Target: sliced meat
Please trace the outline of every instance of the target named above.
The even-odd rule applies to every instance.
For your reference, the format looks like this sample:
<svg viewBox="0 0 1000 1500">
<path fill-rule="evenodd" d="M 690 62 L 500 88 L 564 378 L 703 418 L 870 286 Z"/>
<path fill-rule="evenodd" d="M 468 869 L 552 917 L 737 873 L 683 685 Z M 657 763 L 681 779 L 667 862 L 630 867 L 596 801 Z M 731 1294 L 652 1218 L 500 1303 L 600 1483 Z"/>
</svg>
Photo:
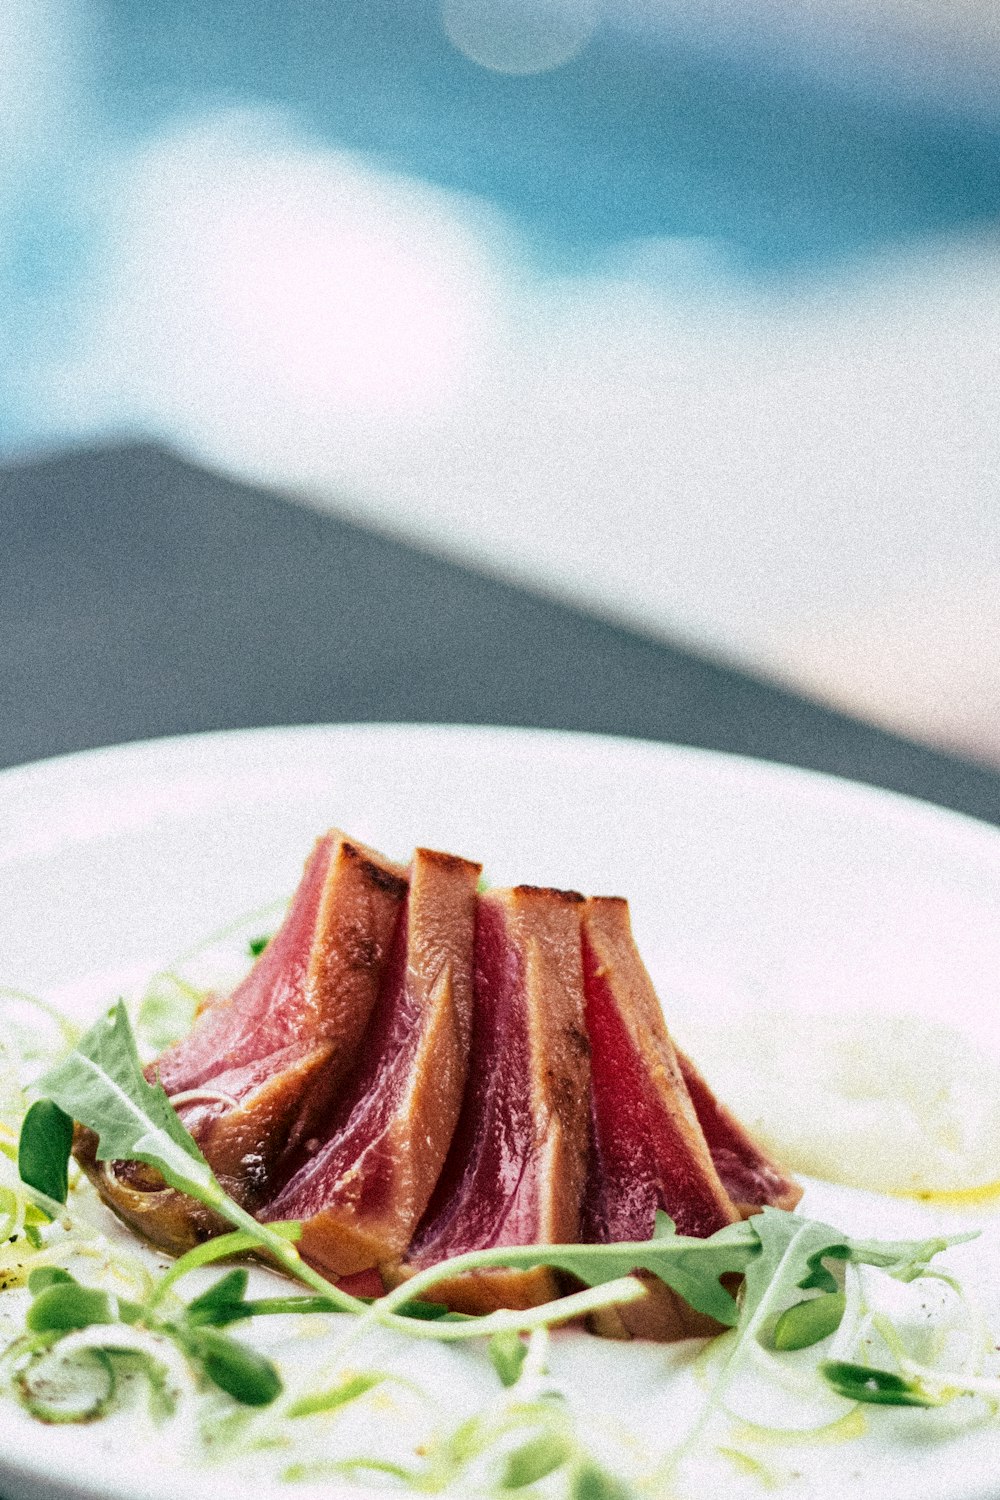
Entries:
<svg viewBox="0 0 1000 1500">
<path fill-rule="evenodd" d="M 147 1073 L 158 1077 L 228 1192 L 249 1209 L 266 1197 L 301 1143 L 316 1129 L 333 1104 L 356 1057 L 380 987 L 407 886 L 407 871 L 334 830 L 316 845 L 282 927 L 232 996 L 207 1004 L 188 1037 L 166 1051 Z M 109 1168 L 96 1162 L 96 1141 L 87 1131 L 77 1131 L 76 1156 L 111 1208 L 154 1243 L 179 1252 L 222 1227 L 189 1198 L 164 1188 L 156 1174 L 134 1163 Z"/>
<path fill-rule="evenodd" d="M 740 1216 L 715 1167 L 685 1084 L 656 993 L 635 945 L 626 901 L 615 898 L 593 898 L 583 909 L 583 947 L 587 1027 L 591 1044 L 591 1149 L 581 1238 L 591 1243 L 647 1240 L 653 1235 L 656 1210 L 663 1209 L 674 1219 L 679 1233 L 705 1238 Z M 645 1277 L 650 1294 L 645 1300 L 603 1316 L 598 1325 L 601 1332 L 671 1339 L 709 1331 L 709 1325 L 660 1282 Z"/>
<path fill-rule="evenodd" d="M 691 1060 L 679 1050 L 677 1058 L 685 1084 L 720 1178 L 742 1217 L 747 1217 L 765 1205 L 787 1210 L 794 1209 L 802 1197 L 802 1188 L 784 1169 L 764 1152 L 740 1123 L 717 1099 Z"/>
<path fill-rule="evenodd" d="M 584 1215 L 585 1240 L 600 1243 L 651 1238 L 658 1208 L 674 1218 L 679 1233 L 705 1238 L 739 1217 L 714 1165 L 685 1084 L 653 985 L 635 946 L 626 901 L 613 898 L 593 898 L 586 903 L 582 917 L 587 1026 L 592 1048 L 591 1101 L 593 1141 Z"/>
<path fill-rule="evenodd" d="M 449 855 L 418 849 L 411 865 L 409 895 L 361 1057 L 331 1117 L 313 1139 L 304 1142 L 299 1166 L 279 1194 L 257 1210 L 260 1217 L 304 1221 L 300 1252 L 325 1273 L 338 1278 L 399 1263 L 435 1186 L 455 1129 L 465 1085 L 472 1018 L 472 973 L 477 883 L 481 867 Z"/>
<path fill-rule="evenodd" d="M 409 1270 L 423 1269 L 458 1253 L 500 1245 L 572 1242 L 579 1239 L 581 1196 L 587 1168 L 589 1051 L 585 1028 L 580 936 L 581 897 L 574 893 L 520 886 L 480 896 L 476 921 L 474 1018 L 468 1082 L 455 1137 L 429 1208 L 415 1235 L 408 1258 Z M 528 1272 L 493 1271 L 455 1278 L 434 1288 L 428 1295 L 460 1311 L 476 1313 L 535 1305 L 559 1294 L 555 1275 L 543 1269 Z"/>
</svg>

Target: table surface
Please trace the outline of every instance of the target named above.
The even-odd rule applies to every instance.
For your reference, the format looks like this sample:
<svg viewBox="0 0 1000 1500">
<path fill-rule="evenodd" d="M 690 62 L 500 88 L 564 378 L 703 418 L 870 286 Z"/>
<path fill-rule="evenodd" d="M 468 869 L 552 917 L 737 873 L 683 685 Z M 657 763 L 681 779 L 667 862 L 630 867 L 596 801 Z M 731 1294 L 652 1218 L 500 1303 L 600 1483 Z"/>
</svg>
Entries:
<svg viewBox="0 0 1000 1500">
<path fill-rule="evenodd" d="M 0 470 L 0 765 L 7 766 L 68 751 L 182 732 L 309 722 L 408 721 L 520 725 L 613 733 L 714 748 L 825 771 L 909 793 L 1000 824 L 1000 776 L 873 728 L 684 650 L 641 636 L 268 492 L 206 472 L 153 445 L 130 445 L 61 455 Z"/>
</svg>

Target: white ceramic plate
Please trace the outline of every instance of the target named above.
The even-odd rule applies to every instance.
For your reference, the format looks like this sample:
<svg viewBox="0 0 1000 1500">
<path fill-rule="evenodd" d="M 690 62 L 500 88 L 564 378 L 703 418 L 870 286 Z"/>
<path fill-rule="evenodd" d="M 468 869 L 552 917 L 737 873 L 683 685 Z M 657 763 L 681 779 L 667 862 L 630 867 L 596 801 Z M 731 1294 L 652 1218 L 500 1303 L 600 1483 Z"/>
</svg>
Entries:
<svg viewBox="0 0 1000 1500">
<path fill-rule="evenodd" d="M 807 773 L 700 751 L 594 737 L 523 731 L 399 726 L 283 729 L 202 736 L 86 753 L 0 775 L 0 982 L 52 997 L 86 1015 L 227 920 L 291 892 L 315 834 L 334 823 L 401 859 L 416 842 L 481 858 L 492 883 L 542 883 L 628 896 L 639 943 L 675 1027 L 711 1006 L 732 1022 L 760 1004 L 828 1014 L 856 1009 L 947 1020 L 994 1049 L 1000 1008 L 1000 834 L 984 825 L 900 797 Z M 173 1472 L 111 1427 L 46 1430 L 5 1406 L 0 1409 L 0 1490 L 10 1500 L 102 1494 L 129 1500 L 182 1500 L 233 1493 L 234 1479 L 215 1468 L 194 1479 Z M 983 1500 L 1000 1494 L 1000 1431 L 994 1426 L 927 1443 L 917 1422 L 788 1466 L 788 1495 Z M 566 1357 L 582 1378 L 625 1406 L 660 1388 L 671 1355 L 568 1335 Z M 920 1233 L 927 1219 L 916 1205 L 811 1187 L 807 1206 L 850 1227 Z M 1000 1256 L 994 1231 L 977 1249 L 979 1277 L 988 1288 L 1000 1280 Z M 724 1483 L 726 1495 L 755 1494 L 755 1480 Z M 263 1500 L 272 1493 L 263 1477 L 253 1486 Z M 300 1486 L 283 1495 L 320 1493 Z M 442 1365 L 440 1380 L 460 1378 Z"/>
</svg>

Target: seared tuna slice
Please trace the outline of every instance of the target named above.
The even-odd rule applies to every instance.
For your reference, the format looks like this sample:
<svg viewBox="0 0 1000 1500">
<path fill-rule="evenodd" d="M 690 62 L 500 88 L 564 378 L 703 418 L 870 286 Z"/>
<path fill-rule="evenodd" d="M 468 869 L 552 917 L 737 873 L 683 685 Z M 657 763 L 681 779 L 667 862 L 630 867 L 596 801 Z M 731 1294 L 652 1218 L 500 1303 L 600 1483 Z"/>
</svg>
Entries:
<svg viewBox="0 0 1000 1500">
<path fill-rule="evenodd" d="M 580 895 L 528 886 L 481 895 L 478 904 L 475 944 L 475 998 L 469 1076 L 455 1137 L 429 1207 L 410 1248 L 408 1269 L 423 1269 L 458 1253 L 492 1246 L 578 1241 L 587 1152 L 588 1047 L 585 1029 L 580 937 Z M 455 1278 L 427 1294 L 459 1311 L 477 1313 L 535 1305 L 559 1294 L 555 1275 L 543 1269 L 528 1272 L 493 1271 Z"/>
<path fill-rule="evenodd" d="M 305 1225 L 298 1249 L 325 1273 L 339 1278 L 377 1267 L 398 1265 L 435 1186 L 453 1135 L 465 1086 L 472 1016 L 472 972 L 477 882 L 481 867 L 450 855 L 417 849 L 411 868 L 408 902 L 398 926 L 379 1000 L 358 1062 L 333 1113 L 314 1137 L 303 1143 L 298 1167 L 278 1196 L 256 1210 L 261 1218 L 301 1220 Z"/>
<path fill-rule="evenodd" d="M 679 1050 L 676 1058 L 718 1174 L 741 1216 L 749 1216 L 765 1205 L 787 1210 L 793 1210 L 802 1197 L 802 1188 L 780 1165 L 766 1155 L 736 1118 L 719 1102 L 691 1060 Z"/>
<path fill-rule="evenodd" d="M 249 1209 L 268 1195 L 301 1142 L 312 1134 L 333 1104 L 353 1063 L 375 1004 L 407 885 L 406 871 L 335 830 L 320 840 L 310 857 L 286 919 L 245 980 L 228 996 L 206 1004 L 188 1037 L 166 1051 L 147 1071 L 159 1079 L 228 1192 Z M 164 1188 L 156 1174 L 134 1163 L 109 1168 L 96 1163 L 95 1139 L 86 1131 L 77 1132 L 76 1155 L 110 1207 L 153 1242 L 175 1252 L 187 1248 L 222 1226 L 188 1197 Z"/>
<path fill-rule="evenodd" d="M 658 1207 L 671 1215 L 681 1233 L 703 1238 L 764 1204 L 792 1208 L 802 1192 L 755 1144 L 735 1119 L 717 1101 L 693 1065 L 673 1048 L 656 993 L 633 940 L 626 901 L 597 897 L 587 902 L 583 914 L 584 961 L 588 1029 L 592 1048 L 591 1090 L 592 1144 L 584 1217 L 584 1239 L 602 1243 L 650 1238 Z M 658 1338 L 675 1338 L 710 1331 L 709 1325 L 663 1285 L 647 1280 L 651 1296 L 604 1318 L 602 1330 Z"/>
<path fill-rule="evenodd" d="M 591 1243 L 647 1240 L 653 1235 L 656 1210 L 666 1210 L 682 1234 L 705 1238 L 739 1217 L 715 1167 L 686 1088 L 654 988 L 634 943 L 626 901 L 615 898 L 588 899 L 583 912 L 583 956 L 586 992 L 586 1017 L 591 1046 L 591 1149 L 581 1237 Z M 675 1338 L 709 1331 L 705 1321 L 659 1282 L 646 1278 L 650 1296 L 599 1319 L 598 1331 L 658 1338 Z"/>
<path fill-rule="evenodd" d="M 585 1239 L 597 1243 L 648 1239 L 653 1233 L 656 1210 L 663 1209 L 675 1220 L 679 1233 L 705 1237 L 739 1217 L 715 1168 L 683 1079 L 657 996 L 633 941 L 627 903 L 614 897 L 589 899 L 582 914 L 587 1027 L 592 1049 L 591 1078 L 592 1148 L 584 1217 Z"/>
</svg>

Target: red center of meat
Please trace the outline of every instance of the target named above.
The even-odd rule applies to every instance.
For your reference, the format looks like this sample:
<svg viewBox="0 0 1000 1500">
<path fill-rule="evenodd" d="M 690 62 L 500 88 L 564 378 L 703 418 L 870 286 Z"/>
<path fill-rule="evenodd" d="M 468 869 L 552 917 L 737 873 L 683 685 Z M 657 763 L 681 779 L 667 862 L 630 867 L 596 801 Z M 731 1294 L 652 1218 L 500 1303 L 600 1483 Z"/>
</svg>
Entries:
<svg viewBox="0 0 1000 1500">
<path fill-rule="evenodd" d="M 486 898 L 478 902 L 475 944 L 475 1002 L 468 1082 L 453 1143 L 430 1204 L 414 1238 L 409 1259 L 415 1264 L 431 1264 L 445 1257 L 499 1244 L 530 1243 L 536 1233 L 537 1197 L 530 1169 L 534 1137 L 530 1095 L 528 1041 L 525 1032 L 523 972 L 519 952 L 507 933 L 503 913 Z"/>
<path fill-rule="evenodd" d="M 651 1237 L 658 1207 L 669 1213 L 682 1234 L 706 1237 L 726 1223 L 718 1203 L 674 1121 L 658 1099 L 646 1065 L 633 1042 L 609 985 L 588 942 L 583 942 L 587 1027 L 591 1042 L 592 1151 L 583 1211 L 583 1239 L 588 1242 L 642 1241 Z"/>
<path fill-rule="evenodd" d="M 284 924 L 229 1000 L 206 1014 L 195 1031 L 178 1046 L 165 1052 L 158 1062 L 158 1076 L 169 1095 L 191 1090 L 213 1080 L 213 1086 L 240 1097 L 258 1082 L 260 1060 L 289 1047 L 301 1048 L 301 1034 L 309 1004 L 305 984 L 324 886 L 330 863 L 333 840 L 327 835 L 313 852 Z M 242 1068 L 250 1069 L 245 1078 L 239 1076 Z M 227 1082 L 218 1082 L 224 1072 Z"/>
</svg>

